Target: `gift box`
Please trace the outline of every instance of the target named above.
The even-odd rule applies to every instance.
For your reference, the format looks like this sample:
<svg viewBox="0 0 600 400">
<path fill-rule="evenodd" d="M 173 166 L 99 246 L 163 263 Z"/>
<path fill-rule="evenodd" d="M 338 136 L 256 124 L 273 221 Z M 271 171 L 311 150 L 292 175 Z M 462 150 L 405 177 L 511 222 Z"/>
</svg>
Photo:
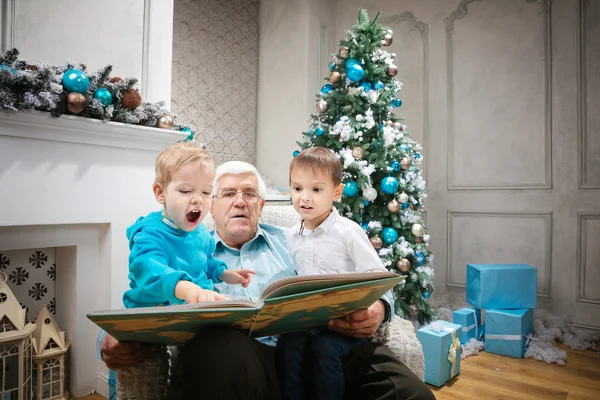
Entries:
<svg viewBox="0 0 600 400">
<path fill-rule="evenodd" d="M 533 331 L 533 309 L 528 309 L 506 310 L 488 309 L 486 313 L 485 351 L 517 358 L 522 358 Z"/>
<path fill-rule="evenodd" d="M 116 394 L 116 371 L 114 370 L 110 370 L 109 368 L 109 377 L 108 381 L 109 387 L 109 400 L 118 400 L 118 398 Z"/>
<path fill-rule="evenodd" d="M 537 269 L 531 266 L 523 264 L 468 264 L 466 281 L 467 301 L 476 308 L 485 309 L 513 309 L 536 308 L 537 294 Z"/>
<path fill-rule="evenodd" d="M 459 337 L 461 333 L 461 327 L 462 326 L 444 321 L 436 321 L 418 330 L 417 336 L 422 345 L 424 354 L 425 364 L 425 382 L 437 386 L 441 386 L 449 380 L 460 373 L 460 358 L 461 350 Z"/>
<path fill-rule="evenodd" d="M 471 338 L 475 338 L 477 340 L 481 340 L 483 333 L 483 327 L 481 317 L 481 310 L 476 308 L 466 307 L 453 312 L 453 322 L 456 324 L 461 325 L 462 329 L 461 330 L 460 340 L 461 344 L 467 343 Z"/>
</svg>

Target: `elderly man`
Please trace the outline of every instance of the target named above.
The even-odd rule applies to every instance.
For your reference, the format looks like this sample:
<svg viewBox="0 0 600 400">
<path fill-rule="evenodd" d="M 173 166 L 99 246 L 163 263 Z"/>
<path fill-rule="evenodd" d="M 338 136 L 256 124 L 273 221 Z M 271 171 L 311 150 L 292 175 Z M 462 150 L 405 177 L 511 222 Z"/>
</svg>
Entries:
<svg viewBox="0 0 600 400">
<path fill-rule="evenodd" d="M 229 297 L 258 299 L 261 291 L 269 282 L 295 273 L 285 242 L 285 233 L 281 228 L 257 223 L 264 205 L 266 190 L 264 182 L 254 167 L 247 163 L 232 161 L 217 167 L 213 192 L 214 198 L 211 210 L 216 226 L 214 237 L 216 244 L 215 257 L 226 262 L 229 269 L 251 268 L 257 272 L 248 288 L 237 285 L 219 285 L 219 290 Z M 189 399 L 199 397 L 206 399 L 280 399 L 280 390 L 274 358 L 275 337 L 253 339 L 234 329 L 223 328 L 201 332 L 181 350 L 176 369 L 174 399 Z M 344 365 L 344 369 L 348 398 L 363 399 L 435 399 L 430 390 L 384 346 L 369 342 L 356 347 Z M 371 338 L 382 322 L 389 320 L 392 308 L 387 298 L 382 298 L 365 310 L 355 312 L 342 319 L 329 321 L 329 329 L 351 337 Z M 108 335 L 101 342 L 101 356 L 109 368 L 124 368 L 141 360 L 153 351 L 153 347 L 132 343 L 120 343 Z"/>
</svg>

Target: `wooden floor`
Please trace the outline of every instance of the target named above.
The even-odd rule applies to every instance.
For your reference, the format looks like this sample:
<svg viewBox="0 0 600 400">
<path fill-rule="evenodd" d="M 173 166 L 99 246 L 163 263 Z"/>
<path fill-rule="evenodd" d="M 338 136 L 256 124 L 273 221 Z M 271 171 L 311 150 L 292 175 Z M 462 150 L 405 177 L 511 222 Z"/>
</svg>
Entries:
<svg viewBox="0 0 600 400">
<path fill-rule="evenodd" d="M 530 359 L 517 359 L 484 352 L 461 361 L 461 374 L 442 388 L 431 387 L 438 400 L 461 399 L 509 400 L 516 399 L 522 400 L 539 399 L 600 400 L 600 355 L 589 350 L 577 351 L 562 347 L 568 352 L 567 365 L 563 367 Z M 104 400 L 101 396 L 95 394 L 82 398 L 88 400 Z"/>
</svg>

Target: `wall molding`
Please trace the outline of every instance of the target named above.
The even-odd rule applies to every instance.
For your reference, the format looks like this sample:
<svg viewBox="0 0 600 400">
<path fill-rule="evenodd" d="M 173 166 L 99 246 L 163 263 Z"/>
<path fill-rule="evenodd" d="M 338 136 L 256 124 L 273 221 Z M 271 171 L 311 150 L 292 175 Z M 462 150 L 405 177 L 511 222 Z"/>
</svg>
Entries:
<svg viewBox="0 0 600 400">
<path fill-rule="evenodd" d="M 0 0 L 0 26 L 2 27 L 0 31 L 0 51 L 4 52 L 14 47 L 15 25 L 15 14 L 16 16 L 15 7 L 15 0 Z"/>
<path fill-rule="evenodd" d="M 422 57 L 423 67 L 423 121 L 422 125 L 423 137 L 423 164 L 424 179 L 427 180 L 427 172 L 429 141 L 429 124 L 430 116 L 429 93 L 429 46 L 428 41 L 429 25 L 421 21 L 417 20 L 413 13 L 406 11 L 402 13 L 381 19 L 380 22 L 385 25 L 395 24 L 408 23 L 410 30 L 416 30 L 420 33 L 423 44 L 423 53 Z"/>
<path fill-rule="evenodd" d="M 545 91 L 545 158 L 544 162 L 545 172 L 545 182 L 502 185 L 495 184 L 471 185 L 458 185 L 454 183 L 453 169 L 455 156 L 454 151 L 454 99 L 453 62 L 454 58 L 453 51 L 453 43 L 454 25 L 456 21 L 467 16 L 468 8 L 471 3 L 484 1 L 482 0 L 461 0 L 456 10 L 451 13 L 446 19 L 446 51 L 447 105 L 448 109 L 447 128 L 448 143 L 447 148 L 447 191 L 473 190 L 521 190 L 528 189 L 532 190 L 547 189 L 552 189 L 552 88 L 552 57 L 551 34 L 551 0 L 524 0 L 528 3 L 539 2 L 543 8 L 542 15 L 544 15 Z"/>
<path fill-rule="evenodd" d="M 141 95 L 143 99 L 148 99 L 149 89 L 149 79 L 150 57 L 150 46 L 151 18 L 152 0 L 144 0 L 143 25 L 142 50 L 142 66 L 140 83 L 141 87 Z"/>
<path fill-rule="evenodd" d="M 577 212 L 578 219 L 577 224 L 578 225 L 577 248 L 577 273 L 578 277 L 577 292 L 577 302 L 585 303 L 600 304 L 600 298 L 587 298 L 585 292 L 586 270 L 586 234 L 586 224 L 588 220 L 600 220 L 600 212 Z"/>
<path fill-rule="evenodd" d="M 453 287 L 464 288 L 467 284 L 460 282 L 452 281 L 451 277 L 453 270 L 452 260 L 453 252 L 453 238 L 452 231 L 454 219 L 458 217 L 469 217 L 476 218 L 480 217 L 523 218 L 534 218 L 543 220 L 545 229 L 545 261 L 544 270 L 545 276 L 542 291 L 537 294 L 538 297 L 551 298 L 552 274 L 552 242 L 553 220 L 553 212 L 540 211 L 538 212 L 513 212 L 469 211 L 456 211 L 448 210 L 447 215 L 447 243 L 446 266 L 446 286 Z"/>
</svg>

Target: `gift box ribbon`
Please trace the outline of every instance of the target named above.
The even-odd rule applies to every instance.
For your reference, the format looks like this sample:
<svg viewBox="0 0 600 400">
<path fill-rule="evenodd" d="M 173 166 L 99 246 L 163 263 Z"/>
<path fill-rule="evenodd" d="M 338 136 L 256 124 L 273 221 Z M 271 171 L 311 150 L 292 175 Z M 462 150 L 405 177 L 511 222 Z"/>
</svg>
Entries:
<svg viewBox="0 0 600 400">
<path fill-rule="evenodd" d="M 524 336 L 526 339 L 525 347 L 526 345 L 526 348 L 529 344 L 531 340 L 540 340 L 532 337 L 532 333 L 527 334 L 529 335 L 516 335 L 494 334 L 486 334 L 486 337 L 485 335 L 486 340 L 521 340 Z"/>
</svg>

